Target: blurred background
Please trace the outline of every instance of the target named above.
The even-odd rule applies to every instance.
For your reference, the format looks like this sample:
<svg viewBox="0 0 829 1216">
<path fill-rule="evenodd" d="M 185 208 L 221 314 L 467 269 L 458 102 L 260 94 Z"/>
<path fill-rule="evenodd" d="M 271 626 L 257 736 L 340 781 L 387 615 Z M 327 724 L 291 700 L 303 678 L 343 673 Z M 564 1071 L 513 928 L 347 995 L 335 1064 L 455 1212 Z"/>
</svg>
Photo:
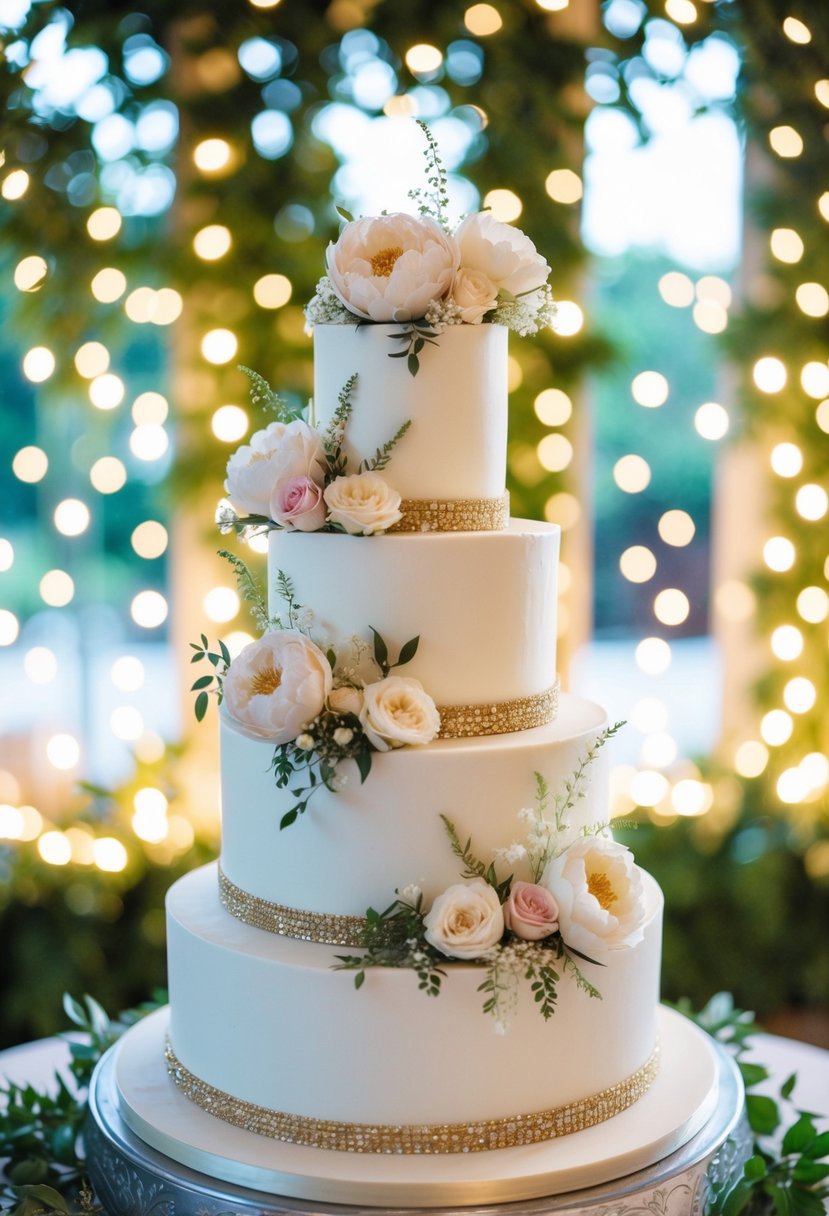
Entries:
<svg viewBox="0 0 829 1216">
<path fill-rule="evenodd" d="M 115 1013 L 165 983 L 163 893 L 176 875 L 215 855 L 219 836 L 214 723 L 194 729 L 188 643 L 203 632 L 236 650 L 255 633 L 212 524 L 229 454 L 262 424 L 237 365 L 254 366 L 285 396 L 305 402 L 312 388 L 312 346 L 303 320 L 342 206 L 356 214 L 408 208 L 407 190 L 423 185 L 423 141 L 413 117 L 430 124 L 449 172 L 453 216 L 484 206 L 529 234 L 550 263 L 559 310 L 555 330 L 511 343 L 509 474 L 513 515 L 557 521 L 564 531 L 559 617 L 562 682 L 629 723 L 614 743 L 613 810 L 622 837 L 667 892 L 663 993 L 700 1003 L 724 988 L 772 1029 L 829 1045 L 829 715 L 827 512 L 829 508 L 829 152 L 829 13 L 797 0 L 439 0 L 189 0 L 143 3 L 0 0 L 0 872 L 0 1047 L 61 1027 L 61 992 L 91 993 Z M 262 568 L 257 541 L 243 555 Z"/>
</svg>

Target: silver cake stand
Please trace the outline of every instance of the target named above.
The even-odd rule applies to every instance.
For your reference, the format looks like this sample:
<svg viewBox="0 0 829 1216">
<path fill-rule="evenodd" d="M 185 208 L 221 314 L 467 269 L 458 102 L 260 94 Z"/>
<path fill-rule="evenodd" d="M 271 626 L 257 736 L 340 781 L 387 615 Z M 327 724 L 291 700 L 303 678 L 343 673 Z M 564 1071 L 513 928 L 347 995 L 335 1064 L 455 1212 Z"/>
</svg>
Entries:
<svg viewBox="0 0 829 1216">
<path fill-rule="evenodd" d="M 298 1216 L 325 1213 L 353 1216 L 360 1212 L 376 1216 L 379 1211 L 409 1213 L 414 1209 L 307 1202 L 275 1196 L 214 1179 L 178 1163 L 146 1144 L 125 1124 L 119 1109 L 113 1051 L 101 1060 L 91 1081 L 88 1119 L 84 1134 L 90 1179 L 107 1216 Z M 738 1176 L 752 1149 L 745 1117 L 743 1087 L 732 1058 L 716 1044 L 719 1074 L 717 1107 L 702 1129 L 686 1144 L 651 1167 L 602 1185 L 547 1198 L 481 1207 L 432 1207 L 427 1210 L 437 1216 L 469 1216 L 491 1212 L 493 1216 L 533 1216 L 565 1212 L 577 1216 L 703 1216 L 712 1195 Z"/>
</svg>

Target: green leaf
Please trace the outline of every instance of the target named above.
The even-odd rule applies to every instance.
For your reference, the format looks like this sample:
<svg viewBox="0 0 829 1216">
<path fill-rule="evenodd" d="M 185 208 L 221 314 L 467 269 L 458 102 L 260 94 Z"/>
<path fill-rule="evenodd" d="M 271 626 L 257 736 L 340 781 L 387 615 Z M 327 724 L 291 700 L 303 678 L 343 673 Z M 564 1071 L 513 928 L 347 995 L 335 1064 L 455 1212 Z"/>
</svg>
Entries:
<svg viewBox="0 0 829 1216">
<path fill-rule="evenodd" d="M 718 1209 L 722 1216 L 738 1216 L 746 1210 L 754 1195 L 754 1185 L 742 1178 L 727 1195 L 726 1199 L 721 1201 Z"/>
<path fill-rule="evenodd" d="M 385 675 L 388 670 L 388 649 L 384 640 L 374 627 L 369 626 L 374 638 L 374 656 L 375 660 Z"/>
<path fill-rule="evenodd" d="M 792 1073 L 783 1084 L 780 1090 L 780 1094 L 783 1099 L 789 1099 L 795 1087 L 797 1080 L 797 1073 Z"/>
<path fill-rule="evenodd" d="M 33 1186 L 26 1186 L 24 1189 L 26 1197 L 30 1197 L 39 1200 L 54 1209 L 67 1213 L 70 1211 L 65 1197 L 52 1187 L 45 1184 Z"/>
<path fill-rule="evenodd" d="M 797 1121 L 789 1127 L 785 1133 L 782 1143 L 782 1153 L 785 1155 L 802 1152 L 815 1139 L 817 1132 L 815 1125 L 811 1118 L 805 1114 L 801 1114 Z"/>
<path fill-rule="evenodd" d="M 283 830 L 293 824 L 296 820 L 298 816 L 298 812 L 296 808 L 293 808 L 283 815 L 280 821 L 280 830 Z"/>
<path fill-rule="evenodd" d="M 361 784 L 364 783 L 370 772 L 372 764 L 372 755 L 370 750 L 367 748 L 357 753 L 354 758 L 357 765 L 360 776 Z"/>
<path fill-rule="evenodd" d="M 407 368 L 412 377 L 416 376 L 419 370 L 419 360 L 417 355 L 413 353 L 410 353 L 407 358 Z"/>
<path fill-rule="evenodd" d="M 14 1186 L 22 1186 L 41 1183 L 48 1175 L 49 1169 L 46 1159 L 30 1157 L 14 1163 L 7 1170 L 8 1178 Z"/>
<path fill-rule="evenodd" d="M 768 1069 L 758 1064 L 743 1062 L 739 1062 L 739 1069 L 743 1079 L 744 1085 L 749 1088 L 767 1079 L 769 1075 Z"/>
<path fill-rule="evenodd" d="M 823 1164 L 805 1159 L 801 1159 L 794 1164 L 792 1171 L 792 1177 L 797 1182 L 809 1185 L 819 1182 L 829 1177 L 829 1164 Z"/>
<path fill-rule="evenodd" d="M 745 1162 L 744 1169 L 744 1174 L 747 1179 L 752 1180 L 757 1180 L 766 1176 L 767 1172 L 766 1164 L 762 1156 L 757 1153 Z"/>
<path fill-rule="evenodd" d="M 770 1097 L 760 1095 L 748 1094 L 746 1100 L 746 1108 L 750 1126 L 753 1131 L 761 1135 L 767 1135 L 772 1133 L 779 1127 L 780 1117 L 776 1102 Z"/>
<path fill-rule="evenodd" d="M 191 686 L 191 691 L 195 691 L 209 687 L 212 682 L 214 677 L 211 675 L 205 675 L 196 680 Z"/>
<path fill-rule="evenodd" d="M 349 223 L 353 222 L 353 215 L 346 209 L 338 205 L 335 205 L 335 209 L 338 215 L 347 222 Z"/>
<path fill-rule="evenodd" d="M 804 1152 L 805 1156 L 814 1160 L 829 1155 L 829 1131 L 824 1131 L 815 1137 L 815 1138 Z"/>
<path fill-rule="evenodd" d="M 362 986 L 365 980 L 365 972 L 362 970 L 355 974 L 354 981 L 355 989 L 359 990 Z"/>
<path fill-rule="evenodd" d="M 414 657 L 418 649 L 420 637 L 418 635 L 406 642 L 401 649 L 399 655 L 397 662 L 394 666 L 401 666 L 410 662 Z"/>
<path fill-rule="evenodd" d="M 68 1019 L 76 1025 L 85 1029 L 88 1025 L 86 1012 L 80 1004 L 69 993 L 64 993 L 62 1002 L 64 1011 Z"/>
<path fill-rule="evenodd" d="M 201 691 L 196 699 L 194 709 L 197 721 L 201 722 L 205 718 L 209 703 L 209 698 L 207 692 Z"/>
</svg>

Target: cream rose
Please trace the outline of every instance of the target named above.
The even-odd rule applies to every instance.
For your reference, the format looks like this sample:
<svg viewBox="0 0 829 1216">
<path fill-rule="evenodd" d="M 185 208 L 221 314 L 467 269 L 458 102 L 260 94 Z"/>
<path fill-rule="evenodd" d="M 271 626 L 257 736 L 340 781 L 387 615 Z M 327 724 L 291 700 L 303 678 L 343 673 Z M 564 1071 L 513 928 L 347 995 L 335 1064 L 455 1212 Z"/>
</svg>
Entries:
<svg viewBox="0 0 829 1216">
<path fill-rule="evenodd" d="M 325 452 L 318 432 L 298 418 L 288 424 L 275 422 L 254 434 L 249 444 L 242 445 L 228 460 L 225 488 L 236 508 L 249 514 L 269 515 L 271 495 L 280 481 L 299 476 L 307 476 L 321 486 L 325 470 Z"/>
<path fill-rule="evenodd" d="M 369 471 L 335 478 L 325 489 L 324 498 L 328 508 L 330 522 L 341 525 L 351 535 L 368 535 L 386 531 L 401 519 L 400 496 L 378 473 Z"/>
<path fill-rule="evenodd" d="M 578 841 L 548 863 L 540 883 L 555 897 L 559 910 L 559 926 L 564 943 L 591 957 L 598 951 L 632 946 L 642 939 L 645 912 L 641 873 L 627 848 L 609 839 L 592 837 Z"/>
<path fill-rule="evenodd" d="M 328 699 L 328 705 L 331 710 L 340 714 L 351 714 L 359 716 L 363 708 L 363 695 L 360 689 L 349 686 L 342 686 L 331 690 Z"/>
<path fill-rule="evenodd" d="M 254 739 L 263 739 L 278 745 L 295 740 L 321 711 L 331 690 L 332 672 L 326 657 L 316 645 L 301 634 L 289 631 L 271 631 L 244 648 L 231 663 L 224 677 L 222 707 L 243 734 Z"/>
<path fill-rule="evenodd" d="M 481 956 L 499 942 L 504 932 L 504 916 L 496 891 L 485 881 L 477 879 L 470 882 L 453 885 L 436 898 L 429 912 L 424 919 L 424 936 L 429 943 L 446 956 L 461 959 L 474 959 Z"/>
<path fill-rule="evenodd" d="M 385 751 L 395 747 L 428 743 L 436 737 L 440 728 L 440 717 L 434 702 L 417 679 L 398 676 L 388 676 L 380 681 L 369 685 L 363 691 L 364 706 L 362 713 L 363 729 L 376 750 Z"/>
<path fill-rule="evenodd" d="M 287 478 L 277 483 L 270 500 L 270 519 L 285 529 L 309 532 L 319 530 L 324 525 L 326 517 L 326 508 L 321 487 L 310 477 L 304 475 Z"/>
<path fill-rule="evenodd" d="M 461 256 L 460 265 L 463 269 L 480 273 L 486 276 L 496 288 L 517 296 L 541 287 L 545 284 L 550 273 L 550 268 L 531 240 L 519 230 L 494 218 L 490 212 L 481 212 L 470 215 L 460 225 L 455 233 Z"/>
<path fill-rule="evenodd" d="M 427 217 L 414 217 L 400 212 L 373 218 L 358 219 L 347 224 L 336 243 L 329 244 L 326 254 L 327 271 L 334 290 L 347 309 L 365 319 L 377 322 L 407 321 L 423 317 L 430 302 L 446 297 L 450 291 L 459 260 L 457 244 L 437 222 Z"/>
<path fill-rule="evenodd" d="M 503 906 L 504 921 L 506 927 L 522 940 L 537 941 L 553 934 L 558 928 L 558 906 L 555 899 L 547 889 L 537 884 L 520 881 L 516 881 L 511 884 L 510 893 Z"/>
<path fill-rule="evenodd" d="M 462 321 L 471 324 L 479 324 L 486 313 L 496 306 L 498 289 L 484 272 L 466 268 L 462 266 L 456 274 L 452 292 L 452 299 L 459 309 Z"/>
</svg>

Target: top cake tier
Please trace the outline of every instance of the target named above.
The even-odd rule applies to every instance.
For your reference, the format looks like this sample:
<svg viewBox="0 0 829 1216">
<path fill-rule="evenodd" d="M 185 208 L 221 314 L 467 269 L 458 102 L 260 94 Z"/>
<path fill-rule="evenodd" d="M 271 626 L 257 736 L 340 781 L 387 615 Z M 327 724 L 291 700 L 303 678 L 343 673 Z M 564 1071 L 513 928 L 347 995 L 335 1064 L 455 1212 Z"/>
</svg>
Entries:
<svg viewBox="0 0 829 1216">
<path fill-rule="evenodd" d="M 398 324 L 338 325 L 317 324 L 314 329 L 314 408 L 317 427 L 325 428 L 336 410 L 338 396 L 349 377 L 358 374 L 351 398 L 354 406 L 347 428 L 345 449 L 351 469 L 368 459 L 408 421 L 412 424 L 394 451 L 385 475 L 404 500 L 499 500 L 505 495 L 507 424 L 507 329 L 493 324 L 449 326 L 420 352 L 418 374 L 411 376 L 406 359 L 389 357 L 407 348 L 399 336 L 405 327 Z"/>
</svg>

